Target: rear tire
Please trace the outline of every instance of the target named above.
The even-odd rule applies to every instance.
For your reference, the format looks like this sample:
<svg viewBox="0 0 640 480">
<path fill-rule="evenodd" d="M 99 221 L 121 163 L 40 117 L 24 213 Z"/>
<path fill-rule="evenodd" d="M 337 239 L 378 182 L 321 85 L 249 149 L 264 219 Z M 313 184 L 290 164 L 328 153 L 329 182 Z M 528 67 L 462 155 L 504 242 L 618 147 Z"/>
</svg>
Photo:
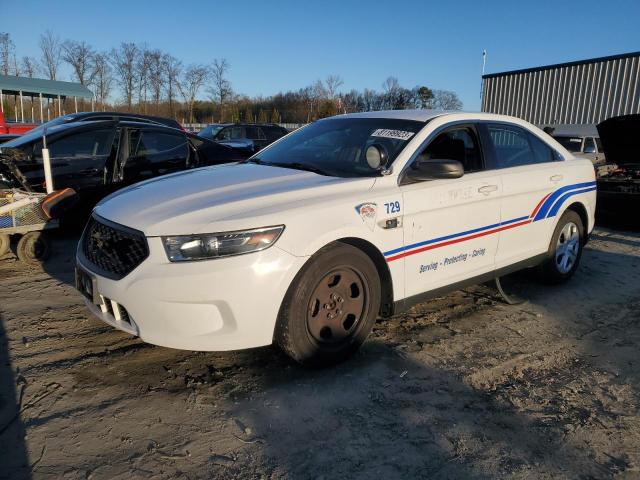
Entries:
<svg viewBox="0 0 640 480">
<path fill-rule="evenodd" d="M 16 254 L 21 261 L 29 265 L 38 265 L 44 262 L 49 257 L 51 249 L 49 240 L 43 232 L 29 232 L 21 237 L 17 245 Z"/>
<path fill-rule="evenodd" d="M 584 226 L 581 217 L 575 212 L 567 209 L 560 219 L 554 231 L 549 247 L 547 258 L 540 267 L 540 271 L 542 280 L 548 283 L 553 284 L 563 283 L 571 278 L 577 269 L 582 253 L 584 242 Z"/>
<path fill-rule="evenodd" d="M 285 353 L 303 365 L 317 367 L 331 365 L 344 360 L 359 348 L 371 331 L 379 312 L 381 300 L 381 285 L 377 270 L 371 259 L 362 251 L 352 246 L 340 243 L 334 243 L 322 249 L 307 262 L 291 284 L 281 307 L 275 333 L 275 341 Z"/>
<path fill-rule="evenodd" d="M 10 251 L 10 236 L 7 234 L 0 234 L 0 257 L 4 255 Z"/>
</svg>

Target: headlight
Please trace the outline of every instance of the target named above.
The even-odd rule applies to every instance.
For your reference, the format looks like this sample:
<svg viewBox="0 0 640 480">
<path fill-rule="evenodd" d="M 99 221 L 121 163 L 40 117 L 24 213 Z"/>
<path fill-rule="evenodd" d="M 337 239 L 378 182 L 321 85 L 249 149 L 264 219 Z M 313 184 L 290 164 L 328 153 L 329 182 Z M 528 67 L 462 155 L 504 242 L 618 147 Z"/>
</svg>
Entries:
<svg viewBox="0 0 640 480">
<path fill-rule="evenodd" d="M 248 230 L 207 234 L 161 237 L 168 257 L 171 262 L 203 260 L 248 253 L 266 249 L 275 243 L 284 229 L 284 225 Z"/>
</svg>

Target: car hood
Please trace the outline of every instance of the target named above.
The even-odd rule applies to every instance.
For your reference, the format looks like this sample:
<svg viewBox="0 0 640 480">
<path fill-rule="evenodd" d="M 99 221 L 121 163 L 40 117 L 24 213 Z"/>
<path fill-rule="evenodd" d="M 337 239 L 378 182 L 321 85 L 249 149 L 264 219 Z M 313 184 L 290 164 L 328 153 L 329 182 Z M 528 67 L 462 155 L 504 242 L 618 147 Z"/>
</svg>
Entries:
<svg viewBox="0 0 640 480">
<path fill-rule="evenodd" d="M 285 223 L 284 211 L 298 209 L 308 212 L 309 205 L 314 204 L 322 208 L 322 198 L 334 199 L 369 190 L 375 182 L 375 178 L 340 178 L 320 175 L 304 171 L 252 164 L 227 164 L 186 171 L 146 181 L 121 190 L 106 198 L 96 206 L 95 213 L 107 219 L 142 231 L 148 236 L 205 233 L 257 227 L 273 224 Z"/>
<path fill-rule="evenodd" d="M 619 165 L 640 164 L 640 114 L 633 114 L 617 117 L 613 117 L 604 121 L 597 125 L 597 127 L 607 162 L 608 163 L 614 163 Z"/>
</svg>

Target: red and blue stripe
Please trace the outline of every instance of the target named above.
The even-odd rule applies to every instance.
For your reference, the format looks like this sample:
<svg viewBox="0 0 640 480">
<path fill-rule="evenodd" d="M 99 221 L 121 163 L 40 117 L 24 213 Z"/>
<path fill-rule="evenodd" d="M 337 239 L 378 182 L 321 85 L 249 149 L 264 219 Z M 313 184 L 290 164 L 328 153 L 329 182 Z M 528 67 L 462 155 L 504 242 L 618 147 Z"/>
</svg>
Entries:
<svg viewBox="0 0 640 480">
<path fill-rule="evenodd" d="M 528 215 L 465 231 L 422 241 L 384 252 L 385 259 L 389 262 L 427 251 L 489 235 L 510 229 L 526 225 L 533 222 L 556 216 L 563 203 L 571 196 L 596 190 L 596 181 L 568 185 L 549 193 L 541 199 L 532 212 Z"/>
</svg>

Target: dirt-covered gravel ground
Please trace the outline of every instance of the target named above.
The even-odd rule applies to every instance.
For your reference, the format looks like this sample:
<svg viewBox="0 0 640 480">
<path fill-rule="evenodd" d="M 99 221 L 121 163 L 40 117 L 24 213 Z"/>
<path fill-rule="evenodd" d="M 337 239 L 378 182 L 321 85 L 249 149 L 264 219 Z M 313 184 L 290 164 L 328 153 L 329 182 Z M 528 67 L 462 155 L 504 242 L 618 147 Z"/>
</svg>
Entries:
<svg viewBox="0 0 640 480">
<path fill-rule="evenodd" d="M 532 283 L 527 304 L 508 307 L 487 287 L 473 287 L 422 305 L 407 313 L 378 323 L 369 341 L 353 359 L 335 368 L 312 372 L 296 366 L 274 348 L 228 353 L 195 353 L 150 346 L 89 317 L 72 285 L 74 238 L 59 238 L 56 243 L 57 259 L 41 270 L 29 271 L 9 256 L 0 260 L 0 478 L 130 479 L 135 478 L 293 478 L 297 479 L 444 478 L 640 478 L 640 234 L 598 229 L 585 252 L 580 269 L 570 284 L 553 288 Z"/>
</svg>

